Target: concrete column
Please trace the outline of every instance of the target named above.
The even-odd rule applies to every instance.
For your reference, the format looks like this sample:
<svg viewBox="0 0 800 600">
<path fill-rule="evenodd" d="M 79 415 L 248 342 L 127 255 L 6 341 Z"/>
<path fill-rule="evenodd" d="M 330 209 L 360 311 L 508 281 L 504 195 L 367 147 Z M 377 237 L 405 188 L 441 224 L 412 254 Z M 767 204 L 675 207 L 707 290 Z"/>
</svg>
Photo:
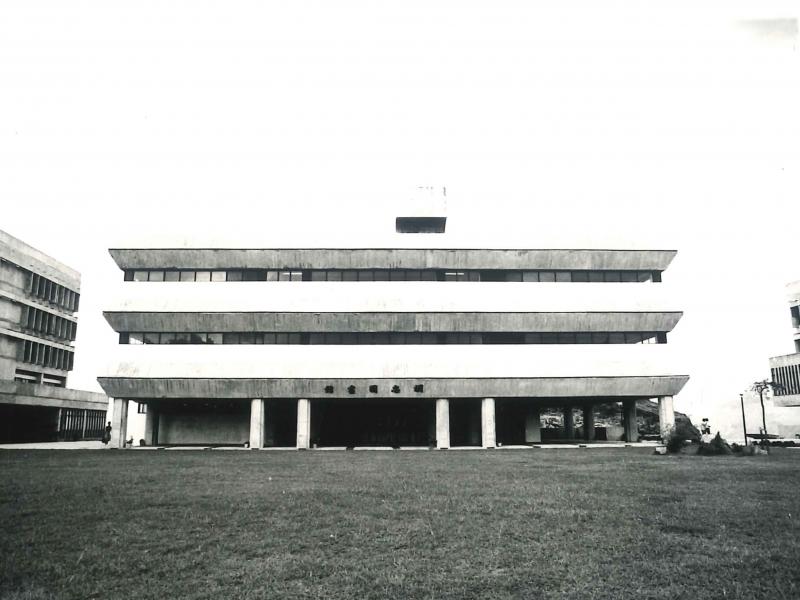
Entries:
<svg viewBox="0 0 800 600">
<path fill-rule="evenodd" d="M 125 448 L 125 443 L 127 436 L 128 406 L 129 403 L 127 399 L 113 398 L 112 421 L 112 425 L 111 440 L 108 447 L 117 448 Z"/>
<path fill-rule="evenodd" d="M 297 404 L 297 438 L 296 447 L 299 449 L 308 449 L 310 445 L 311 408 L 309 399 L 298 399 Z"/>
<path fill-rule="evenodd" d="M 574 417 L 573 412 L 573 408 L 571 405 L 564 408 L 564 431 L 565 439 L 574 439 L 575 435 Z"/>
<path fill-rule="evenodd" d="M 529 444 L 532 443 L 541 443 L 541 431 L 540 412 L 538 406 L 531 405 L 531 406 L 526 407 L 525 430 L 525 442 Z"/>
<path fill-rule="evenodd" d="M 666 439 L 669 435 L 675 425 L 675 419 L 672 396 L 663 396 L 658 399 L 659 408 L 660 430 L 662 439 Z"/>
<path fill-rule="evenodd" d="M 482 446 L 485 448 L 494 448 L 496 445 L 496 431 L 495 408 L 495 402 L 494 398 L 484 398 L 482 401 L 482 426 L 481 430 L 482 434 Z"/>
<path fill-rule="evenodd" d="M 626 442 L 634 442 L 638 441 L 638 426 L 636 416 L 636 400 L 630 399 L 623 401 L 624 438 Z"/>
<path fill-rule="evenodd" d="M 591 441 L 595 439 L 595 433 L 594 429 L 595 425 L 594 412 L 594 408 L 592 404 L 583 405 L 584 440 Z"/>
<path fill-rule="evenodd" d="M 145 419 L 145 426 L 144 437 L 145 443 L 149 446 L 154 446 L 158 445 L 158 437 L 159 415 L 158 409 L 156 407 L 153 403 L 148 403 L 146 408 Z"/>
<path fill-rule="evenodd" d="M 438 449 L 448 449 L 450 445 L 449 403 L 449 399 L 436 399 L 436 443 Z"/>
<path fill-rule="evenodd" d="M 249 444 L 250 448 L 260 449 L 264 446 L 265 402 L 263 399 L 251 399 L 251 406 L 250 423 Z"/>
</svg>

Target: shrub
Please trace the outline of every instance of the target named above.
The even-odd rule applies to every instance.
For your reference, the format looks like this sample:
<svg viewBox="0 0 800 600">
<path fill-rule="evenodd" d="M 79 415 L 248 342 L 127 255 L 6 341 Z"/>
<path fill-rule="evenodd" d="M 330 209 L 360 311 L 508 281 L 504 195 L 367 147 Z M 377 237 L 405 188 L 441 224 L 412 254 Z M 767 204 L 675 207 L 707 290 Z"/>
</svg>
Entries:
<svg viewBox="0 0 800 600">
<path fill-rule="evenodd" d="M 698 450 L 698 454 L 707 455 L 727 455 L 732 454 L 732 449 L 720 435 L 719 431 L 714 438 L 710 442 L 706 443 L 701 441 Z"/>
<path fill-rule="evenodd" d="M 665 441 L 667 452 L 675 454 L 680 452 L 686 444 L 686 439 L 683 434 L 683 433 L 679 428 L 675 427 L 670 432 Z"/>
</svg>

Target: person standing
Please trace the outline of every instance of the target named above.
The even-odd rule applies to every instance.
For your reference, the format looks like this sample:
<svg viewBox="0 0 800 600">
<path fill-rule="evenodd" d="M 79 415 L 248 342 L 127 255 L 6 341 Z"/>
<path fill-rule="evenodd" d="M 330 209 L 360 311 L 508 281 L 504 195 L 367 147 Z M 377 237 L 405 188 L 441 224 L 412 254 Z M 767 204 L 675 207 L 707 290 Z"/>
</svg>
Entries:
<svg viewBox="0 0 800 600">
<path fill-rule="evenodd" d="M 102 438 L 102 442 L 107 445 L 110 442 L 111 438 L 112 427 L 111 422 L 108 422 L 103 436 Z"/>
</svg>

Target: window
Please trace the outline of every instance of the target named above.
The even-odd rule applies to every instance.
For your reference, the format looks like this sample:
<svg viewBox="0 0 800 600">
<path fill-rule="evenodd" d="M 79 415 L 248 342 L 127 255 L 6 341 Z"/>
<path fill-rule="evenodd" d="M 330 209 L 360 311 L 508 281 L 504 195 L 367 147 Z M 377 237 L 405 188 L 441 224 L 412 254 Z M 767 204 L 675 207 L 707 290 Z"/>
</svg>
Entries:
<svg viewBox="0 0 800 600">
<path fill-rule="evenodd" d="M 555 277 L 555 272 L 551 271 L 540 271 L 539 274 L 539 282 L 555 282 L 556 278 Z"/>
<path fill-rule="evenodd" d="M 134 271 L 133 277 L 133 281 L 141 282 L 144 281 L 148 281 L 148 275 L 149 275 L 148 271 L 138 270 L 140 271 Z"/>
<path fill-rule="evenodd" d="M 242 281 L 242 272 L 237 270 L 233 270 L 235 271 L 227 271 L 226 273 L 227 281 Z"/>
<path fill-rule="evenodd" d="M 572 282 L 571 272 L 567 271 L 559 271 L 555 273 L 556 282 Z"/>
<path fill-rule="evenodd" d="M 226 272 L 224 271 L 212 271 L 211 274 L 211 281 L 213 282 L 217 282 L 226 281 Z"/>
<path fill-rule="evenodd" d="M 164 281 L 164 271 L 157 270 L 159 271 L 150 271 L 149 277 L 149 281 L 153 281 L 160 282 Z"/>
<path fill-rule="evenodd" d="M 182 270 L 184 271 L 180 271 L 180 279 L 178 279 L 182 282 L 187 281 L 194 281 L 195 279 L 195 273 L 196 272 L 192 271 Z"/>
<path fill-rule="evenodd" d="M 223 343 L 223 333 L 207 333 L 207 344 L 216 344 L 218 345 Z"/>
<path fill-rule="evenodd" d="M 197 271 L 196 274 L 195 281 L 202 282 L 207 282 L 211 281 L 211 272 L 209 271 Z"/>
<path fill-rule="evenodd" d="M 137 403 L 137 413 L 140 414 L 146 414 L 147 412 L 147 405 L 143 403 Z"/>
<path fill-rule="evenodd" d="M 172 332 L 167 333 L 160 333 L 160 344 L 176 344 L 176 334 Z"/>
<path fill-rule="evenodd" d="M 165 271 L 165 274 L 164 281 L 171 282 L 175 282 L 179 281 L 179 272 L 175 270 L 171 270 L 173 271 Z"/>
<path fill-rule="evenodd" d="M 139 345 L 144 343 L 144 334 L 137 332 L 138 333 L 130 332 L 129 335 L 129 344 Z"/>
<path fill-rule="evenodd" d="M 358 272 L 353 270 L 347 270 L 342 272 L 342 281 L 358 281 Z"/>
<path fill-rule="evenodd" d="M 149 332 L 145 332 L 143 335 L 143 344 L 160 344 L 160 337 L 159 333 Z"/>
</svg>

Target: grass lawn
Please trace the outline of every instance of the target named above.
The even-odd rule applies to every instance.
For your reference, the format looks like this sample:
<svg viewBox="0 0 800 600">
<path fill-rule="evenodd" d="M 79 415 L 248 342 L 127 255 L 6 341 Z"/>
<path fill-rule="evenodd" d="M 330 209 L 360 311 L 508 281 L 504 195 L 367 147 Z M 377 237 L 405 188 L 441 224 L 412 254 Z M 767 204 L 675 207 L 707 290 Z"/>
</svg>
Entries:
<svg viewBox="0 0 800 600">
<path fill-rule="evenodd" d="M 800 451 L 776 449 L 770 457 L 659 457 L 644 449 L 554 450 L 447 452 L 71 451 L 0 451 L 0 597 L 4 599 L 77 598 L 553 598 L 788 598 L 800 598 Z"/>
</svg>

